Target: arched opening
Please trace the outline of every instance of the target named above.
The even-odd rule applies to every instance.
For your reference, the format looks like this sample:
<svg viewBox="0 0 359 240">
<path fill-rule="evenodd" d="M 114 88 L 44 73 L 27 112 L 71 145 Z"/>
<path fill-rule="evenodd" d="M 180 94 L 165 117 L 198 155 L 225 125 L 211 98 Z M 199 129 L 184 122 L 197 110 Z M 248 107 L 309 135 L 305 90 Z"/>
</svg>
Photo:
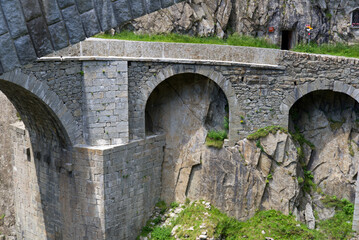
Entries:
<svg viewBox="0 0 359 240">
<path fill-rule="evenodd" d="M 8 172 L 7 176 L 12 180 L 11 186 L 4 186 L 5 182 L 0 183 L 0 190 L 13 188 L 13 192 L 0 192 L 7 195 L 9 201 L 13 201 L 13 216 L 7 216 L 3 211 L 0 215 L 5 214 L 5 218 L 10 217 L 16 222 L 16 228 L 8 232 L 0 231 L 12 236 L 16 232 L 17 238 L 26 239 L 60 239 L 64 236 L 63 227 L 66 202 L 70 201 L 66 192 L 67 185 L 66 180 L 70 174 L 63 167 L 65 163 L 71 162 L 71 156 L 69 151 L 72 147 L 67 133 L 55 113 L 36 95 L 20 86 L 4 80 L 0 80 L 0 90 L 5 94 L 1 96 L 2 107 L 0 108 L 2 116 L 0 127 L 6 129 L 0 143 L 1 166 L 6 166 Z M 11 158 L 8 157 L 11 150 Z"/>
<path fill-rule="evenodd" d="M 205 145 L 206 136 L 209 130 L 222 131 L 226 129 L 225 123 L 229 113 L 227 98 L 221 88 L 212 80 L 202 75 L 189 73 L 184 73 L 173 76 L 165 80 L 156 87 L 147 100 L 145 114 L 145 123 L 146 135 L 150 135 L 163 132 L 166 136 L 166 145 L 162 173 L 162 199 L 168 202 L 175 201 L 184 201 L 190 194 L 192 199 L 196 196 L 193 183 L 195 178 L 196 172 L 200 174 L 203 158 L 203 151 L 208 148 Z"/>
<path fill-rule="evenodd" d="M 339 199 L 345 198 L 349 200 L 353 203 L 355 199 L 355 184 L 357 179 L 359 152 L 359 104 L 351 97 L 343 93 L 336 92 L 329 90 L 318 90 L 305 95 L 296 102 L 291 108 L 289 114 L 289 128 L 290 132 L 295 133 L 300 137 L 303 144 L 301 146 L 303 155 L 301 164 L 306 171 L 310 171 L 313 177 L 313 182 L 315 186 L 311 193 L 314 199 L 323 195 L 335 196 Z"/>
</svg>

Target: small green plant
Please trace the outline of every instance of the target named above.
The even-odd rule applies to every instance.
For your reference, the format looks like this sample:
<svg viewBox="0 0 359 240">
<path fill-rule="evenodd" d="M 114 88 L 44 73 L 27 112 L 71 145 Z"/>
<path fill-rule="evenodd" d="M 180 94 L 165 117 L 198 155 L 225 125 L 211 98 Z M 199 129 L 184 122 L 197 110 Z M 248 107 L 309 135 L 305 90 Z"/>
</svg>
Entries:
<svg viewBox="0 0 359 240">
<path fill-rule="evenodd" d="M 271 173 L 269 175 L 268 173 L 267 179 L 269 180 L 273 179 L 273 177 Z"/>
<path fill-rule="evenodd" d="M 352 145 L 352 140 L 348 140 L 348 143 L 349 153 L 351 157 L 354 157 L 355 153 Z"/>
<path fill-rule="evenodd" d="M 103 70 L 102 73 L 105 74 L 105 70 Z"/>
<path fill-rule="evenodd" d="M 189 205 L 191 201 L 189 200 L 191 199 L 187 198 L 185 200 L 185 205 Z"/>
<path fill-rule="evenodd" d="M 344 117 L 341 121 L 336 121 L 330 118 L 328 120 L 330 123 L 330 127 L 332 131 L 336 131 L 336 130 L 340 129 L 345 122 L 346 121 Z"/>
<path fill-rule="evenodd" d="M 304 182 L 304 179 L 301 177 L 297 177 L 298 183 L 300 184 Z"/>
<path fill-rule="evenodd" d="M 160 213 L 163 214 L 167 209 L 167 205 L 163 200 L 159 200 L 161 201 L 157 202 L 155 206 L 159 208 L 160 209 Z"/>
<path fill-rule="evenodd" d="M 179 205 L 180 204 L 176 202 L 172 202 L 170 205 L 171 208 L 177 208 Z"/>
<path fill-rule="evenodd" d="M 224 119 L 224 129 L 228 131 L 229 129 L 229 118 L 225 116 Z"/>
<path fill-rule="evenodd" d="M 263 146 L 262 147 L 261 143 L 259 139 L 256 141 L 256 146 L 262 151 L 260 152 L 265 152 Z"/>
<path fill-rule="evenodd" d="M 294 133 L 290 133 L 293 139 L 298 142 L 301 147 L 302 148 L 304 144 L 308 145 L 312 150 L 315 150 L 315 148 L 314 144 L 309 141 L 310 140 L 305 139 L 305 138 L 299 131 L 299 129 L 296 125 L 295 127 L 295 131 Z"/>
<path fill-rule="evenodd" d="M 253 133 L 247 136 L 247 139 L 252 140 L 257 140 L 261 138 L 266 137 L 269 133 L 276 134 L 278 131 L 286 133 L 288 132 L 287 129 L 284 128 L 279 126 L 269 126 L 262 128 L 258 129 L 255 133 Z"/>
<path fill-rule="evenodd" d="M 167 227 L 155 227 L 152 232 L 151 235 L 151 239 L 154 240 L 170 240 L 175 239 L 175 238 L 171 236 L 171 228 Z"/>
<path fill-rule="evenodd" d="M 80 71 L 79 74 L 82 76 L 84 76 L 84 71 Z"/>
<path fill-rule="evenodd" d="M 222 148 L 224 140 L 225 139 L 227 138 L 227 132 L 225 131 L 220 131 L 210 130 L 207 135 L 206 140 L 206 145 L 210 147 L 221 148 Z"/>
</svg>

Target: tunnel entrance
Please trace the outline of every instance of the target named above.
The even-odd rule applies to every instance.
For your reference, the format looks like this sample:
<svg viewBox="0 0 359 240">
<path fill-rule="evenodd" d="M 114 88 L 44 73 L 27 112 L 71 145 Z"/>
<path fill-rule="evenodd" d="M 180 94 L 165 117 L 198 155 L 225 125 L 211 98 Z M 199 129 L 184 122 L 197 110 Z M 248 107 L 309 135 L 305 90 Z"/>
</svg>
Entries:
<svg viewBox="0 0 359 240">
<path fill-rule="evenodd" d="M 289 30 L 282 30 L 281 48 L 281 50 L 289 50 L 293 47 L 292 45 L 293 35 L 293 31 Z"/>
<path fill-rule="evenodd" d="M 150 135 L 158 133 L 165 133 L 166 137 L 166 143 L 165 154 L 162 172 L 162 182 L 163 188 L 161 197 L 167 202 L 178 201 L 184 201 L 188 194 L 197 195 L 190 188 L 193 173 L 201 168 L 202 159 L 202 153 L 208 130 L 224 130 L 224 118 L 228 116 L 228 102 L 224 93 L 218 85 L 208 78 L 197 74 L 180 74 L 169 78 L 157 86 L 151 94 L 147 101 L 145 113 L 145 121 L 146 135 Z"/>
<path fill-rule="evenodd" d="M 320 190 L 325 194 L 331 196 L 335 196 L 339 199 L 345 198 L 354 203 L 355 197 L 355 185 L 357 177 L 359 154 L 359 104 L 351 97 L 345 94 L 326 90 L 312 92 L 306 95 L 297 101 L 290 110 L 289 128 L 290 132 L 299 134 L 302 142 L 307 144 L 302 144 L 303 156 L 303 165 L 307 171 L 310 171 L 313 176 L 313 181 Z"/>
</svg>

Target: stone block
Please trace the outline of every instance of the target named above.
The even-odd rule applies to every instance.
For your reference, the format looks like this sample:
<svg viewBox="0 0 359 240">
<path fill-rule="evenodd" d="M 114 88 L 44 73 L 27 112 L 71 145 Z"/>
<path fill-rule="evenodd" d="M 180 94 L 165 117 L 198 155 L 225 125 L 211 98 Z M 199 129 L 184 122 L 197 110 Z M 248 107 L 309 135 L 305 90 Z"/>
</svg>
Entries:
<svg viewBox="0 0 359 240">
<path fill-rule="evenodd" d="M 42 0 L 42 8 L 44 12 L 45 18 L 47 22 L 48 25 L 52 24 L 61 20 L 61 13 L 58 7 L 56 0 Z"/>
<path fill-rule="evenodd" d="M 27 24 L 32 40 L 35 49 L 38 57 L 41 57 L 46 55 L 52 52 L 53 50 L 52 45 L 50 41 L 50 38 L 44 18 L 41 15 L 40 17 L 30 20 L 32 21 L 27 22 Z"/>
<path fill-rule="evenodd" d="M 86 38 L 82 25 L 80 16 L 75 6 L 72 6 L 62 10 L 63 16 L 68 32 L 71 44 L 74 44 L 83 40 Z"/>
<path fill-rule="evenodd" d="M 162 8 L 166 8 L 174 4 L 174 1 L 172 0 L 161 0 L 162 4 L 161 3 Z"/>
<path fill-rule="evenodd" d="M 26 35 L 14 40 L 14 44 L 18 54 L 20 61 L 21 64 L 24 65 L 36 59 L 37 57 L 29 35 Z"/>
<path fill-rule="evenodd" d="M 76 0 L 77 5 L 78 9 L 78 10 L 81 14 L 90 10 L 94 8 L 93 1 L 91 0 Z"/>
<path fill-rule="evenodd" d="M 8 32 L 7 25 L 4 17 L 2 13 L 1 4 L 0 7 L 0 35 L 2 35 L 7 32 Z"/>
<path fill-rule="evenodd" d="M 69 45 L 69 41 L 68 36 L 65 25 L 63 21 L 61 21 L 59 22 L 49 26 L 48 28 L 50 33 L 53 45 L 55 50 L 59 50 L 68 46 Z"/>
<path fill-rule="evenodd" d="M 146 6 L 148 14 L 149 13 L 151 13 L 161 9 L 161 0 L 148 0 L 149 1 L 146 1 L 147 6 Z"/>
<path fill-rule="evenodd" d="M 41 9 L 38 1 L 30 0 L 19 0 L 21 1 L 22 9 L 23 7 L 23 12 L 25 16 L 25 20 L 28 21 L 32 19 L 36 18 L 42 15 Z"/>
<path fill-rule="evenodd" d="M 8 25 L 12 38 L 16 38 L 20 36 L 27 34 L 27 30 L 24 17 L 19 0 L 2 0 L 1 3 L 0 3 Z"/>
<path fill-rule="evenodd" d="M 117 26 L 117 23 L 116 18 L 114 14 L 113 6 L 112 5 L 111 0 L 94 0 L 94 5 L 98 18 L 99 19 L 102 31 L 104 31 L 108 30 Z"/>
<path fill-rule="evenodd" d="M 128 4 L 126 0 L 116 0 L 118 1 L 112 2 L 113 6 L 114 14 L 116 18 L 118 26 L 125 22 L 131 20 L 132 18 L 131 12 Z"/>
<path fill-rule="evenodd" d="M 75 1 L 73 0 L 57 0 L 58 4 L 58 7 L 59 5 L 60 9 L 63 9 L 67 7 L 71 6 L 75 4 Z"/>
<path fill-rule="evenodd" d="M 142 0 L 132 0 L 131 3 L 132 16 L 134 19 L 144 15 L 146 14 L 146 10 Z"/>
<path fill-rule="evenodd" d="M 101 31 L 99 26 L 97 17 L 94 10 L 91 10 L 81 15 L 81 19 L 85 30 L 86 36 L 89 37 L 93 36 Z"/>
<path fill-rule="evenodd" d="M 6 72 L 11 70 L 20 65 L 19 61 L 17 56 L 15 47 L 9 33 L 0 36 L 0 61 L 2 65 L 3 70 Z"/>
</svg>

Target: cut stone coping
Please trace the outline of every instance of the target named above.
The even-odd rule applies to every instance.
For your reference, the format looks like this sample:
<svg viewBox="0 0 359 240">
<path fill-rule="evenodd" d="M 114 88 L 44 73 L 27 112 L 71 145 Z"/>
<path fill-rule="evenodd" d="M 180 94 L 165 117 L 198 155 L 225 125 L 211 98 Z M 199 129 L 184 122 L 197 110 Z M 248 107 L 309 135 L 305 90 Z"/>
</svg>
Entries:
<svg viewBox="0 0 359 240">
<path fill-rule="evenodd" d="M 44 57 L 110 57 L 123 57 L 131 59 L 179 59 L 208 61 L 233 62 L 261 64 L 278 65 L 282 58 L 280 50 L 276 49 L 238 46 L 211 44 L 182 43 L 160 42 L 132 41 L 111 39 L 89 38 L 84 41 L 48 55 Z"/>
<path fill-rule="evenodd" d="M 240 66 L 254 68 L 266 69 L 281 70 L 285 70 L 285 66 L 266 64 L 261 64 L 241 62 L 228 61 L 206 60 L 179 59 L 164 58 L 148 58 L 140 57 L 142 58 L 134 57 L 119 57 L 111 56 L 107 57 L 97 56 L 88 56 L 84 57 L 43 57 L 38 59 L 38 61 L 128 61 L 151 62 L 161 62 L 165 63 L 186 64 L 204 65 L 225 66 Z"/>
</svg>

